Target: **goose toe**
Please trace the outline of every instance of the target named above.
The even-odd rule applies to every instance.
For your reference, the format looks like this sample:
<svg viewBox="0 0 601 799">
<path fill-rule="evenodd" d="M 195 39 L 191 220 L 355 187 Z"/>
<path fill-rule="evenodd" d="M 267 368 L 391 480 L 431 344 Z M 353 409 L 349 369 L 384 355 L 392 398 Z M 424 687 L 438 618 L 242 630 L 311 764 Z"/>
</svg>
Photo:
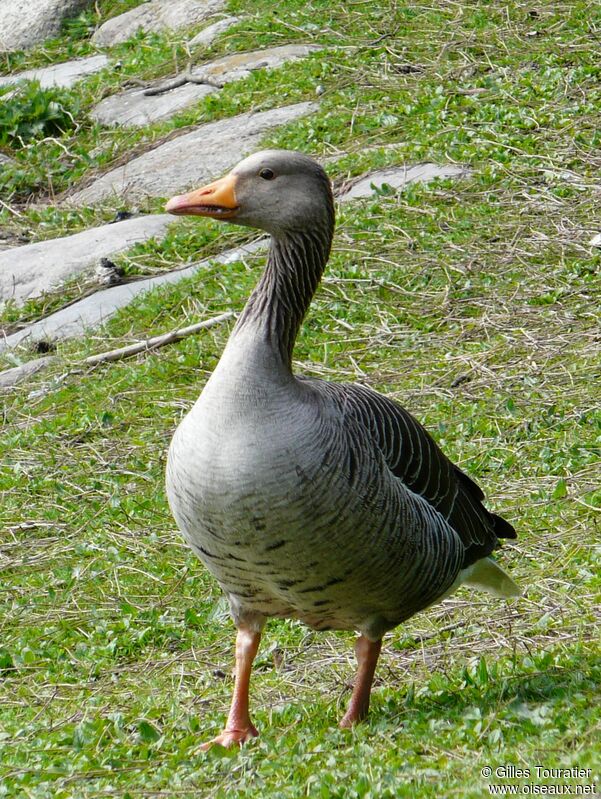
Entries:
<svg viewBox="0 0 601 799">
<path fill-rule="evenodd" d="M 243 729 L 226 729 L 213 739 L 204 743 L 199 747 L 203 751 L 207 751 L 217 745 L 226 748 L 230 748 L 236 745 L 240 746 L 260 734 L 253 724 Z"/>
</svg>

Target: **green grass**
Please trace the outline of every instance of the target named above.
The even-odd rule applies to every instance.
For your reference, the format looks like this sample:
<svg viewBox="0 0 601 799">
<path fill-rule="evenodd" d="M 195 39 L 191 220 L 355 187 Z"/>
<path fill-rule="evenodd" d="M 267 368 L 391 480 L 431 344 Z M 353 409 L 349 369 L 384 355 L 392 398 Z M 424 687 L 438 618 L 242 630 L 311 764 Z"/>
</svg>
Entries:
<svg viewBox="0 0 601 799">
<path fill-rule="evenodd" d="M 470 166 L 470 176 L 342 206 L 330 266 L 300 335 L 295 355 L 297 370 L 332 380 L 359 380 L 395 397 L 424 421 L 451 457 L 481 482 L 493 507 L 515 523 L 520 537 L 498 554 L 526 594 L 505 603 L 466 590 L 393 631 L 385 640 L 369 721 L 349 733 L 337 730 L 354 672 L 351 635 L 315 633 L 287 620 L 270 622 L 255 669 L 252 706 L 261 737 L 240 751 L 199 753 L 198 745 L 221 729 L 229 699 L 234 631 L 215 583 L 179 538 L 162 492 L 165 452 L 173 430 L 213 370 L 228 335 L 227 324 L 143 357 L 90 369 L 80 366 L 84 356 L 242 306 L 261 269 L 260 259 L 207 269 L 184 283 L 148 294 L 89 337 L 58 345 L 59 362 L 31 382 L 1 396 L 4 426 L 0 462 L 0 567 L 3 576 L 0 612 L 0 796 L 34 799 L 265 796 L 381 799 L 489 796 L 488 783 L 588 784 L 600 781 L 599 533 L 601 428 L 598 341 L 600 251 L 587 246 L 599 223 L 599 115 L 601 70 L 593 44 L 601 28 L 599 13 L 588 1 L 524 6 L 516 2 L 280 3 L 232 1 L 228 10 L 250 18 L 214 43 L 212 54 L 296 41 L 318 41 L 331 48 L 324 54 L 231 85 L 178 117 L 134 134 L 95 127 L 85 114 L 101 91 L 109 94 L 131 76 L 165 76 L 186 62 L 185 36 L 138 37 L 108 53 L 123 66 L 89 78 L 63 96 L 83 111 L 65 134 L 9 149 L 19 166 L 6 172 L 0 226 L 6 234 L 40 240 L 106 221 L 123 206 L 66 209 L 51 198 L 185 125 L 315 97 L 316 85 L 324 86 L 319 112 L 271 134 L 264 143 L 333 157 L 326 167 L 337 184 L 368 169 L 406 162 L 455 161 Z M 181 219 L 163 242 L 140 245 L 119 259 L 130 274 L 168 269 L 230 246 L 248 234 L 215 223 Z M 5 58 L 13 71 L 92 52 L 87 36 L 96 22 L 133 4 L 100 2 L 45 48 Z M 7 328 L 59 307 L 83 288 L 81 284 L 1 314 Z M 591 768 L 590 779 L 537 779 L 535 766 Z M 511 765 L 532 770 L 532 779 L 482 778 L 481 769 Z M 7 367 L 33 353 L 21 350 L 2 360 Z"/>
</svg>

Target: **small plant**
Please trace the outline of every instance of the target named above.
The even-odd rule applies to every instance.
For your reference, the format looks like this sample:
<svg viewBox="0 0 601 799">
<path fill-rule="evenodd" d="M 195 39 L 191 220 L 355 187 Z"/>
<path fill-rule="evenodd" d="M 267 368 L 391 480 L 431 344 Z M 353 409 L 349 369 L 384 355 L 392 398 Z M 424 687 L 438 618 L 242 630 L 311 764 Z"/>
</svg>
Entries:
<svg viewBox="0 0 601 799">
<path fill-rule="evenodd" d="M 42 89 L 38 82 L 27 82 L 20 85 L 15 89 L 9 88 L 0 89 L 0 146 L 21 147 L 32 141 L 49 136 L 59 136 L 74 129 L 76 125 L 75 120 L 78 110 L 65 92 L 58 89 Z"/>
<path fill-rule="evenodd" d="M 94 31 L 96 26 L 96 16 L 92 9 L 81 13 L 78 16 L 64 20 L 61 27 L 63 33 L 68 40 L 76 43 L 90 38 Z"/>
</svg>

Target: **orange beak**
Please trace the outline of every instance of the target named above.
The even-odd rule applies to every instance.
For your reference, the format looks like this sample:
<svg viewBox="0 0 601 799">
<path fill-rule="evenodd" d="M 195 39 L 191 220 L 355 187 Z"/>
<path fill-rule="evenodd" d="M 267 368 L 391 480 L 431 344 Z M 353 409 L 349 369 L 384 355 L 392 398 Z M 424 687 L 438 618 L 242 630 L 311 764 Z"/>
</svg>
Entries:
<svg viewBox="0 0 601 799">
<path fill-rule="evenodd" d="M 238 209 L 235 193 L 237 178 L 230 173 L 222 178 L 201 188 L 186 194 L 176 196 L 169 200 L 165 207 L 166 212 L 176 215 L 196 215 L 219 219 L 230 219 Z"/>
</svg>

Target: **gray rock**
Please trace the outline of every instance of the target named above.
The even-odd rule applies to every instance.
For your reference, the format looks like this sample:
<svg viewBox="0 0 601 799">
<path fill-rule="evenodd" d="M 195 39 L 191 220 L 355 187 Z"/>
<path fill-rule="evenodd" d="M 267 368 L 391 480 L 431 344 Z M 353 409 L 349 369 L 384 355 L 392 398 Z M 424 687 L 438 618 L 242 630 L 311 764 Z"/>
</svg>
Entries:
<svg viewBox="0 0 601 799">
<path fill-rule="evenodd" d="M 91 40 L 96 44 L 102 46 L 110 46 L 127 40 L 141 29 L 147 32 L 160 32 L 170 29 L 177 29 L 183 27 L 191 27 L 201 22 L 217 12 L 222 10 L 225 4 L 225 0 L 151 0 L 151 2 L 143 3 L 127 12 L 108 20 L 96 31 Z"/>
<path fill-rule="evenodd" d="M 339 197 L 339 201 L 344 202 L 350 200 L 372 196 L 384 183 L 398 190 L 411 182 L 427 182 L 436 178 L 442 178 L 457 177 L 468 174 L 468 170 L 464 167 L 455 165 L 440 165 L 429 163 L 425 163 L 410 167 L 402 166 L 389 168 L 373 172 L 354 181 L 342 188 Z"/>
<path fill-rule="evenodd" d="M 220 175 L 257 147 L 263 135 L 269 130 L 315 111 L 318 107 L 315 103 L 305 102 L 258 113 L 247 113 L 201 126 L 191 132 L 171 140 L 98 178 L 89 186 L 74 193 L 66 202 L 82 204 L 90 204 L 115 195 L 135 200 L 150 196 L 166 197 L 193 187 Z"/>
<path fill-rule="evenodd" d="M 67 279 L 92 269 L 100 258 L 122 252 L 138 242 L 162 234 L 173 219 L 169 214 L 139 217 L 91 229 L 69 236 L 21 246 L 0 252 L 0 301 L 12 299 L 19 303 L 55 288 Z"/>
<path fill-rule="evenodd" d="M 225 264 L 241 260 L 252 254 L 267 249 L 267 239 L 261 239 L 228 251 L 218 256 L 206 259 L 182 269 L 172 271 L 152 278 L 126 283 L 97 292 L 27 327 L 0 340 L 0 351 L 15 347 L 20 344 L 29 344 L 41 340 L 51 341 L 69 338 L 82 334 L 85 330 L 98 327 L 123 307 L 131 303 L 134 298 L 156 287 L 174 284 L 215 262 Z"/>
<path fill-rule="evenodd" d="M 600 233 L 598 234 L 597 234 L 589 241 L 589 245 L 594 247 L 601 248 L 601 233 Z"/>
<path fill-rule="evenodd" d="M 198 101 L 203 97 L 216 91 L 215 87 L 202 84 L 188 83 L 164 93 L 153 96 L 146 96 L 143 89 L 133 89 L 108 97 L 100 102 L 91 112 L 91 117 L 101 124 L 108 126 L 116 125 L 130 127 L 141 127 L 159 120 L 169 118 L 179 111 Z"/>
<path fill-rule="evenodd" d="M 104 125 L 117 125 L 142 127 L 152 122 L 169 117 L 216 90 L 214 86 L 191 82 L 157 95 L 145 95 L 145 89 L 133 89 L 109 97 L 100 102 L 93 110 L 91 114 L 94 119 Z M 299 59 L 321 48 L 311 45 L 287 45 L 268 49 L 231 55 L 216 60 L 193 70 L 193 75 L 221 85 L 248 76 L 252 70 L 281 66 L 285 62 Z"/>
<path fill-rule="evenodd" d="M 25 80 L 37 80 L 42 88 L 57 87 L 69 87 L 85 77 L 101 70 L 108 64 L 108 58 L 104 55 L 97 55 L 88 58 L 76 59 L 71 61 L 42 68 L 28 70 L 14 75 L 6 76 L 0 76 L 0 85 L 13 85 Z"/>
<path fill-rule="evenodd" d="M 76 14 L 86 6 L 91 4 L 91 0 L 0 0 L 0 51 L 8 52 L 30 48 L 59 33 L 63 19 Z"/>
<path fill-rule="evenodd" d="M 0 372 L 0 389 L 4 389 L 9 388 L 17 384 L 30 377 L 56 360 L 56 356 L 46 356 L 29 361 L 19 366 L 7 369 Z"/>
<path fill-rule="evenodd" d="M 223 84 L 246 77 L 253 71 L 262 68 L 274 68 L 282 65 L 287 62 L 297 60 L 322 49 L 319 45 L 285 45 L 276 47 L 259 50 L 228 55 L 203 65 L 193 70 L 194 76 L 205 77 L 216 82 Z"/>
<path fill-rule="evenodd" d="M 228 16 L 210 25 L 202 30 L 187 43 L 192 47 L 201 46 L 208 47 L 214 40 L 217 36 L 224 32 L 235 24 L 240 21 L 240 17 L 232 16 Z"/>
</svg>

